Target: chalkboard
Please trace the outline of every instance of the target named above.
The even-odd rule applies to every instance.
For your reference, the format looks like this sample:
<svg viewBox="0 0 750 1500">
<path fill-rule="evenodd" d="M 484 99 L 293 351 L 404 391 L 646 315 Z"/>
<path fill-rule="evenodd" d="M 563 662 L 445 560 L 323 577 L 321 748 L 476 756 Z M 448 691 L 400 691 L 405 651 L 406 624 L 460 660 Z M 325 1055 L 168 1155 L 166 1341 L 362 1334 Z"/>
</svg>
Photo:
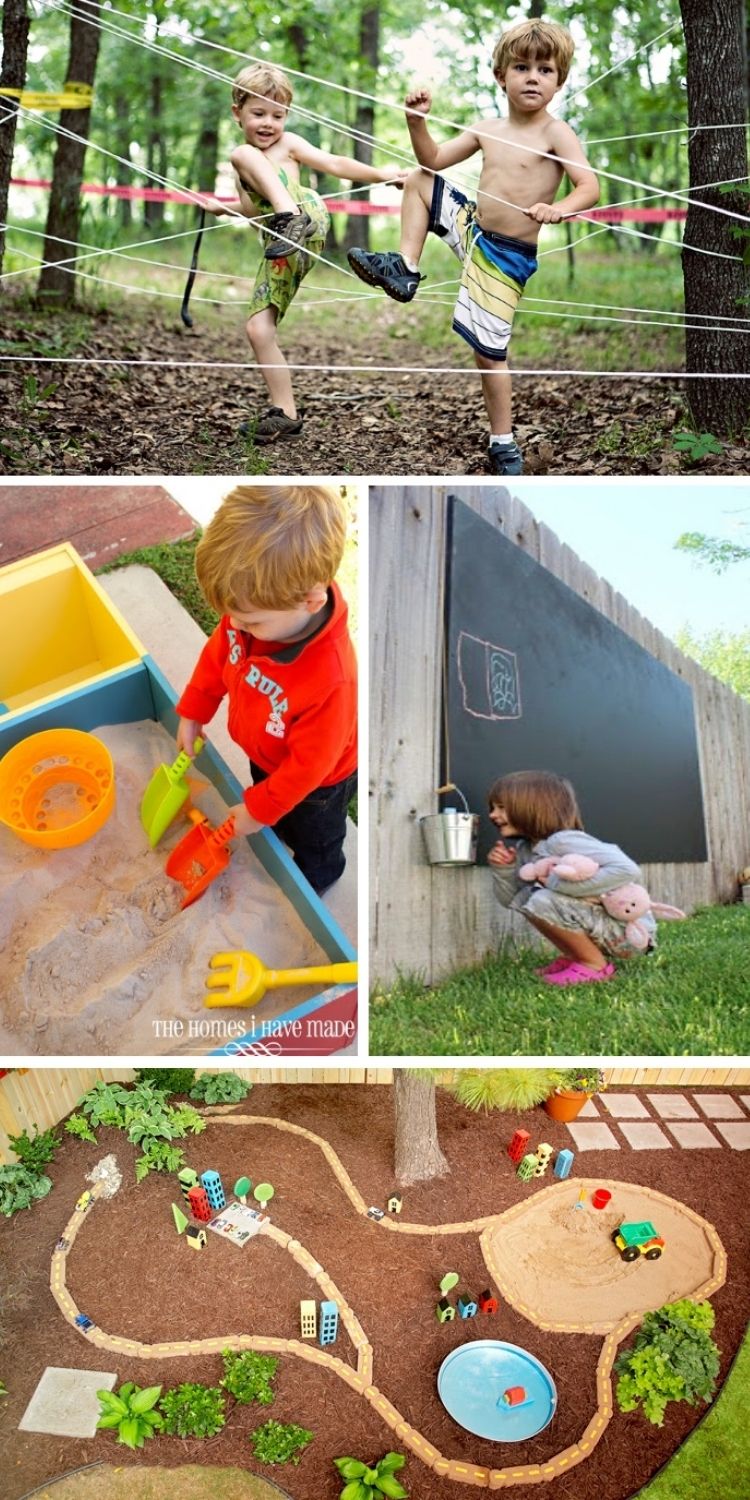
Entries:
<svg viewBox="0 0 750 1500">
<path fill-rule="evenodd" d="M 482 860 L 497 837 L 486 815 L 488 789 L 499 776 L 513 770 L 547 769 L 568 777 L 575 787 L 587 832 L 617 844 L 640 863 L 705 862 L 707 851 L 692 693 L 689 685 L 455 496 L 448 497 L 446 620 L 447 669 L 443 721 L 443 782 L 449 775 L 467 797 L 471 810 L 483 813 L 478 856 Z M 458 805 L 454 794 L 444 795 L 442 806 Z"/>
</svg>

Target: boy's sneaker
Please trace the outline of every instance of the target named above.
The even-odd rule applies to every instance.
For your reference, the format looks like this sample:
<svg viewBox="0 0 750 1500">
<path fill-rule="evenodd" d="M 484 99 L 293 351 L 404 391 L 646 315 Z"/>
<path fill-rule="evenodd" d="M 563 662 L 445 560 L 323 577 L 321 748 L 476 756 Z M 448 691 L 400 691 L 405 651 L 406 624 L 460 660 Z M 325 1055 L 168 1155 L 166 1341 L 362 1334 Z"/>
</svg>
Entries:
<svg viewBox="0 0 750 1500">
<path fill-rule="evenodd" d="M 280 438 L 288 438 L 300 435 L 303 429 L 303 418 L 299 416 L 295 418 L 290 417 L 279 407 L 271 406 L 258 419 L 250 419 L 241 423 L 239 429 L 240 435 L 245 438 L 252 438 L 255 443 L 263 445 L 268 444 Z"/>
<path fill-rule="evenodd" d="M 523 471 L 523 460 L 521 451 L 515 442 L 502 444 L 496 441 L 489 446 L 488 462 L 489 470 L 492 474 L 501 475 L 520 475 Z"/>
<path fill-rule="evenodd" d="M 287 211 L 275 214 L 266 219 L 261 227 L 273 233 L 264 251 L 264 258 L 269 259 L 277 259 L 288 258 L 303 248 L 307 240 L 315 237 L 317 232 L 310 216 L 303 209 L 297 213 Z"/>
<path fill-rule="evenodd" d="M 406 303 L 414 298 L 420 281 L 425 279 L 420 273 L 409 269 L 400 253 L 396 252 L 368 252 L 357 248 L 348 251 L 348 261 L 350 266 L 360 279 L 381 288 L 391 297 L 399 302 Z"/>
</svg>

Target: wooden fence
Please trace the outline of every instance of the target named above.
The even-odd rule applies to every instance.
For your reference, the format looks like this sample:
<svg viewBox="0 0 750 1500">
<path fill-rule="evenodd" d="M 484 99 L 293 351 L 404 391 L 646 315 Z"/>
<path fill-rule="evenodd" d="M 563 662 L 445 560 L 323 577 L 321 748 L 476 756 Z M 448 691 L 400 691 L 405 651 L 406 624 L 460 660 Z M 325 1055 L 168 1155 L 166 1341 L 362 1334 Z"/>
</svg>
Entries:
<svg viewBox="0 0 750 1500">
<path fill-rule="evenodd" d="M 431 868 L 425 860 L 417 818 L 438 810 L 441 727 L 442 626 L 444 597 L 447 495 L 452 492 L 684 680 L 693 690 L 709 854 L 708 863 L 644 865 L 644 879 L 654 898 L 691 910 L 699 905 L 732 901 L 737 895 L 737 872 L 750 862 L 750 704 L 689 659 L 505 489 L 489 485 L 454 485 L 373 487 L 370 498 L 370 638 L 371 916 L 370 963 L 372 979 L 388 981 L 398 970 L 421 973 L 428 982 L 479 959 L 509 933 L 528 938 L 524 920 L 506 913 L 493 900 L 488 870 Z"/>
<path fill-rule="evenodd" d="M 132 1067 L 107 1068 L 42 1068 L 13 1070 L 0 1079 L 0 1165 L 17 1160 L 7 1139 L 26 1131 L 30 1136 L 56 1125 L 75 1109 L 82 1095 L 98 1081 L 129 1082 L 135 1077 Z M 678 1065 L 659 1067 L 616 1067 L 603 1070 L 608 1087 L 624 1085 L 695 1087 L 750 1087 L 750 1067 L 733 1067 L 726 1065 L 707 1067 Z M 366 1069 L 332 1070 L 242 1070 L 242 1075 L 255 1085 L 272 1084 L 387 1085 L 393 1082 L 393 1069 Z M 450 1070 L 438 1075 L 438 1082 L 446 1082 L 450 1076 Z M 264 1112 L 261 1104 L 254 1112 Z"/>
</svg>

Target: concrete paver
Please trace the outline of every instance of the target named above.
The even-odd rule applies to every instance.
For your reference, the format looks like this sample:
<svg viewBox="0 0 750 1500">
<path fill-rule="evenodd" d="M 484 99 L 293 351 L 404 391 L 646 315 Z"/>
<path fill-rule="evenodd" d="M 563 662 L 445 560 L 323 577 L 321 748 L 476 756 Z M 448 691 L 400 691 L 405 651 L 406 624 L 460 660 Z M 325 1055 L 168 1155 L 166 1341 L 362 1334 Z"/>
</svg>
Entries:
<svg viewBox="0 0 750 1500">
<path fill-rule="evenodd" d="M 581 1119 L 594 1118 L 599 1119 L 599 1112 L 593 1099 L 588 1099 L 579 1113 L 578 1118 Z"/>
<path fill-rule="evenodd" d="M 647 1097 L 652 1107 L 661 1119 L 667 1120 L 678 1119 L 699 1119 L 697 1111 L 684 1095 L 673 1093 L 649 1093 Z"/>
<path fill-rule="evenodd" d="M 112 1390 L 118 1378 L 115 1373 L 47 1366 L 19 1424 L 20 1430 L 70 1437 L 91 1437 L 95 1435 L 97 1422 L 101 1413 L 96 1393 L 98 1389 Z"/>
<path fill-rule="evenodd" d="M 627 1118 L 648 1118 L 649 1114 L 647 1107 L 641 1098 L 634 1094 L 628 1093 L 605 1093 L 601 1098 L 601 1102 L 606 1110 L 616 1119 Z"/>
<path fill-rule="evenodd" d="M 670 1149 L 672 1144 L 657 1123 L 650 1121 L 633 1121 L 632 1123 L 621 1122 L 619 1127 L 633 1150 L 649 1150 Z"/>
<path fill-rule="evenodd" d="M 745 1119 L 745 1115 L 737 1102 L 730 1094 L 698 1094 L 694 1096 L 695 1102 L 703 1113 L 709 1118 L 714 1120 L 725 1119 Z"/>
<path fill-rule="evenodd" d="M 730 1121 L 722 1122 L 716 1121 L 715 1128 L 727 1142 L 732 1149 L 739 1150 L 745 1150 L 750 1149 L 750 1121 Z"/>
<path fill-rule="evenodd" d="M 721 1143 L 702 1121 L 675 1121 L 669 1123 L 668 1128 L 671 1134 L 675 1137 L 677 1144 L 685 1149 L 693 1149 L 706 1148 L 721 1149 Z"/>
<path fill-rule="evenodd" d="M 567 1126 L 579 1151 L 594 1150 L 620 1150 L 620 1145 L 609 1126 L 605 1122 L 601 1121 L 597 1123 L 583 1123 L 573 1122 Z"/>
</svg>

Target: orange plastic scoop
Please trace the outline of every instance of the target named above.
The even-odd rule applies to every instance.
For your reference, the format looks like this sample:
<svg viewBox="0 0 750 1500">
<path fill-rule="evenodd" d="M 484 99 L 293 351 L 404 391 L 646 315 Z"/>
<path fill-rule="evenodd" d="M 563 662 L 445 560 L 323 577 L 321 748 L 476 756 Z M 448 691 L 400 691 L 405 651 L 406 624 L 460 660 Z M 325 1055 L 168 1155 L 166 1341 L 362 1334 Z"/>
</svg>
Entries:
<svg viewBox="0 0 750 1500">
<path fill-rule="evenodd" d="M 214 954 L 209 962 L 210 973 L 206 977 L 205 983 L 207 992 L 204 997 L 204 1005 L 209 1008 L 224 1006 L 249 1007 L 259 1002 L 267 990 L 292 985 L 308 985 L 320 983 L 356 983 L 358 974 L 358 962 L 344 962 L 305 968 L 269 970 L 256 955 L 244 950 L 235 950 Z"/>
<path fill-rule="evenodd" d="M 213 829 L 204 816 L 194 809 L 189 813 L 195 825 L 179 842 L 170 854 L 165 867 L 166 874 L 183 884 L 186 893 L 181 903 L 182 910 L 193 903 L 204 893 L 208 886 L 229 864 L 230 853 L 225 845 L 235 834 L 234 819 L 231 815 L 219 828 Z"/>
</svg>

